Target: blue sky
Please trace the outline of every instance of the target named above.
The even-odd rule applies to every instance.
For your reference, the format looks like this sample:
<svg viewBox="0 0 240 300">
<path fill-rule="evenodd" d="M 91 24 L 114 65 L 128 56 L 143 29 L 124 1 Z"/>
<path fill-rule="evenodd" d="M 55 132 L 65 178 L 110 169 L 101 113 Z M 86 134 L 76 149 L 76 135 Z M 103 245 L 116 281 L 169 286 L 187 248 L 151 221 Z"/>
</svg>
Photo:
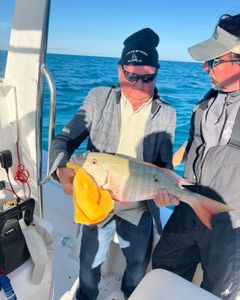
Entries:
<svg viewBox="0 0 240 300">
<path fill-rule="evenodd" d="M 134 32 L 145 27 L 150 27 L 160 35 L 160 43 L 158 47 L 160 60 L 192 61 L 187 51 L 188 47 L 209 37 L 212 33 L 215 25 L 219 16 L 225 13 L 235 14 L 240 12 L 240 0 L 169 0 L 123 0 L 119 1 L 113 0 L 52 0 L 49 29 L 48 53 L 60 53 L 103 56 L 119 57 L 121 53 L 124 39 Z M 15 1 L 12 0 L 0 0 L 0 15 L 4 20 L 0 20 L 0 27 L 7 24 L 6 18 L 7 14 L 3 14 L 1 6 L 7 3 Z M 0 37 L 2 32 L 0 28 Z"/>
</svg>

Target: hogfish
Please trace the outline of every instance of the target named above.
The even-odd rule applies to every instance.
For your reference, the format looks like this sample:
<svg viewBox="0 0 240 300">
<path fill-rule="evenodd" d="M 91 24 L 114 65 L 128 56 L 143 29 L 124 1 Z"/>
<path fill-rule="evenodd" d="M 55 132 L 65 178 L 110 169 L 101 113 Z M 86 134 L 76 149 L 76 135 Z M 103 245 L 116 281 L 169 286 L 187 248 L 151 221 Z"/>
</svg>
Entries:
<svg viewBox="0 0 240 300">
<path fill-rule="evenodd" d="M 232 210 L 229 206 L 225 204 L 196 193 L 194 193 L 182 186 L 189 184 L 186 180 L 175 173 L 175 172 L 165 168 L 161 168 L 149 163 L 143 162 L 135 159 L 120 155 L 114 155 L 105 153 L 87 152 L 82 154 L 76 154 L 72 156 L 70 162 L 78 165 L 84 168 L 89 175 L 93 177 L 97 185 L 110 191 L 113 199 L 123 203 L 153 199 L 154 199 L 160 189 L 165 189 L 181 201 L 188 204 L 194 211 L 203 224 L 209 228 L 211 228 L 211 219 L 212 215 Z"/>
</svg>

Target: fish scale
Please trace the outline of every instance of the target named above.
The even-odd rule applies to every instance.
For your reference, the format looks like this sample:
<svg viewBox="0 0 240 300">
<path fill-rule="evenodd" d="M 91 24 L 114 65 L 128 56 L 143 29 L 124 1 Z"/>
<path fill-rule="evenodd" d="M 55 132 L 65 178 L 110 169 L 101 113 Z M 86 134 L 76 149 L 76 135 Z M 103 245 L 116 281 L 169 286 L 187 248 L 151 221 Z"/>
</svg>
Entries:
<svg viewBox="0 0 240 300">
<path fill-rule="evenodd" d="M 126 183 L 126 185 L 124 189 L 125 191 L 123 200 L 127 202 L 136 201 L 137 198 L 139 201 L 149 199 L 153 198 L 153 194 L 156 195 L 160 187 L 159 183 L 154 180 L 154 175 L 156 175 L 156 171 L 155 170 L 144 165 L 136 165 L 136 163 L 131 161 L 129 161 L 129 165 L 130 175 Z"/>
</svg>

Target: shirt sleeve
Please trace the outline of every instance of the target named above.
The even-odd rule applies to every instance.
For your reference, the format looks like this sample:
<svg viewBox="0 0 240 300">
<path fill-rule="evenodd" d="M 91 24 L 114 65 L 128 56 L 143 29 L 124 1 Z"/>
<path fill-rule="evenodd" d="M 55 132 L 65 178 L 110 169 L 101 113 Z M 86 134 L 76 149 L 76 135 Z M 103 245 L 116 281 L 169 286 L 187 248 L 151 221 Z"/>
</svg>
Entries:
<svg viewBox="0 0 240 300">
<path fill-rule="evenodd" d="M 54 139 L 51 144 L 50 157 L 50 173 L 53 174 L 58 167 L 64 167 L 73 153 L 88 136 L 91 127 L 94 111 L 94 94 L 90 91 L 83 104 L 79 108 L 75 115 L 73 117 L 66 125 L 62 130 Z"/>
</svg>

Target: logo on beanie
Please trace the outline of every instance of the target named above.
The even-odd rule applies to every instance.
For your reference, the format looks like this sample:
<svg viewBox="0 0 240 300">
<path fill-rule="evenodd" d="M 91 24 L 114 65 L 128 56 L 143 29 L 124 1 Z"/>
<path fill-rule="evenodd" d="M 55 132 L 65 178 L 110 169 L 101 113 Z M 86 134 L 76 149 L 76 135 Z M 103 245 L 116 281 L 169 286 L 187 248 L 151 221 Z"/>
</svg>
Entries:
<svg viewBox="0 0 240 300">
<path fill-rule="evenodd" d="M 147 56 L 149 55 L 145 52 L 141 50 L 131 50 L 133 51 L 128 51 L 130 52 L 126 53 L 126 56 L 131 55 L 131 58 L 126 61 L 131 64 L 134 63 L 142 63 L 143 60 L 141 60 L 143 59 L 138 56 L 141 55 L 139 56 L 143 55 Z"/>
</svg>

